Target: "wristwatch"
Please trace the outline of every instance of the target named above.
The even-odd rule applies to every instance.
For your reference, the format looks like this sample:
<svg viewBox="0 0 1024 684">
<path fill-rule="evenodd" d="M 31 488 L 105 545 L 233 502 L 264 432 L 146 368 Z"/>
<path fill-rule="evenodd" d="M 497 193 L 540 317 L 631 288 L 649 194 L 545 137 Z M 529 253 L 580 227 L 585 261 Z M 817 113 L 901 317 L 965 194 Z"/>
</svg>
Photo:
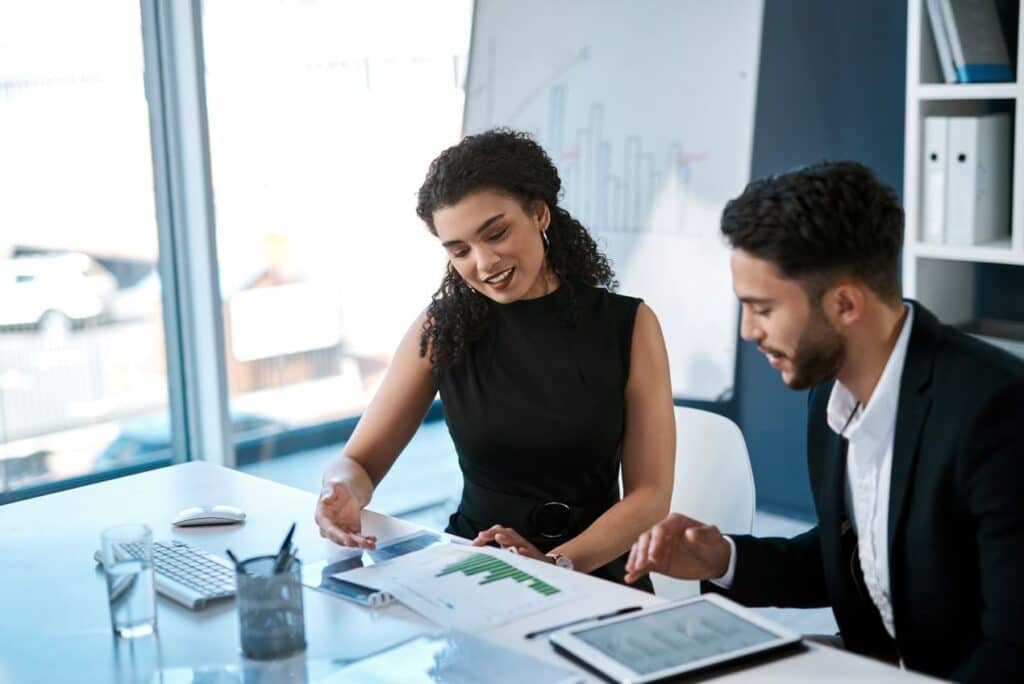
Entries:
<svg viewBox="0 0 1024 684">
<path fill-rule="evenodd" d="M 550 558 L 554 564 L 558 567 L 570 570 L 574 570 L 574 565 L 572 559 L 567 556 L 554 552 L 545 554 L 547 558 Z"/>
</svg>

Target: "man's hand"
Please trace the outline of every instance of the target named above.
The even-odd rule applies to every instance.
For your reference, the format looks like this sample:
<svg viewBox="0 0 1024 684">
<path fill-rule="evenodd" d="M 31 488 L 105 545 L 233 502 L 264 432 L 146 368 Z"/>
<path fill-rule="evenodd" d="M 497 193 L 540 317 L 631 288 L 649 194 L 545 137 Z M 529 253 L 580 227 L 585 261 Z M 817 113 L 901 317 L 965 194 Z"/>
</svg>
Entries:
<svg viewBox="0 0 1024 684">
<path fill-rule="evenodd" d="M 321 536 L 343 546 L 376 549 L 376 537 L 361 535 L 361 506 L 346 483 L 336 481 L 325 483 L 316 507 L 315 520 L 319 528 Z"/>
<path fill-rule="evenodd" d="M 651 570 L 680 579 L 697 580 L 711 580 L 723 576 L 728 569 L 731 551 L 729 543 L 715 526 L 710 526 L 677 513 L 673 513 L 639 537 L 632 547 L 626 567 L 626 582 L 633 583 Z"/>
</svg>

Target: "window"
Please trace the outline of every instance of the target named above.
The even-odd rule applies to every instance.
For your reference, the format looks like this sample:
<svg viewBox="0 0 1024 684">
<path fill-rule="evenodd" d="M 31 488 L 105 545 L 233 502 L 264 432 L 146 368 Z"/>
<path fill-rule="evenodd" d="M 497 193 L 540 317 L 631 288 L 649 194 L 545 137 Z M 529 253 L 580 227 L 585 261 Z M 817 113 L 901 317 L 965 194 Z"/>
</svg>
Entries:
<svg viewBox="0 0 1024 684">
<path fill-rule="evenodd" d="M 415 194 L 430 160 L 460 135 L 472 3 L 372 2 L 364 5 L 312 0 L 208 0 L 203 10 L 207 105 L 230 403 L 227 429 L 237 445 L 257 445 L 260 457 L 276 454 L 273 436 L 341 423 L 359 415 L 378 383 L 399 339 L 440 282 L 445 256 L 414 214 Z M 164 462 L 183 445 L 169 419 L 169 393 L 175 397 L 175 420 L 186 421 L 190 455 L 216 450 L 216 402 L 195 389 L 207 375 L 195 359 L 212 358 L 208 342 L 193 335 L 204 316 L 185 295 L 203 290 L 182 265 L 192 263 L 185 234 L 201 242 L 202 226 L 180 207 L 202 205 L 193 187 L 171 190 L 169 161 L 184 158 L 180 146 L 193 144 L 195 120 L 170 112 L 182 90 L 187 106 L 201 100 L 201 92 L 175 80 L 176 69 L 188 69 L 189 11 L 167 12 L 164 4 L 108 4 L 44 0 L 0 4 L 0 348 L 0 502 Z M 149 72 L 156 114 L 147 111 L 142 38 L 154 34 L 147 53 L 168 60 Z M 181 285 L 162 284 L 157 272 L 158 243 L 182 253 L 162 258 Z M 170 140 L 162 124 L 151 142 L 149 115 L 186 128 Z M 155 205 L 174 230 L 158 236 Z M 175 299 L 177 312 L 165 320 L 162 299 Z M 165 321 L 175 351 L 170 360 L 165 349 Z M 155 175 L 152 148 L 160 161 Z"/>
<path fill-rule="evenodd" d="M 0 228 L 0 502 L 36 488 L 168 456 L 169 432 L 166 421 L 168 397 L 159 283 L 155 270 L 157 239 L 138 3 L 81 3 L 74 0 L 37 0 L 0 3 Z"/>
<path fill-rule="evenodd" d="M 203 11 L 207 98 L 231 419 L 237 439 L 242 439 L 239 423 L 256 423 L 260 431 L 309 427 L 361 414 L 401 337 L 440 283 L 445 256 L 415 214 L 415 194 L 431 159 L 460 136 L 472 3 L 282 1 L 206 0 Z"/>
</svg>

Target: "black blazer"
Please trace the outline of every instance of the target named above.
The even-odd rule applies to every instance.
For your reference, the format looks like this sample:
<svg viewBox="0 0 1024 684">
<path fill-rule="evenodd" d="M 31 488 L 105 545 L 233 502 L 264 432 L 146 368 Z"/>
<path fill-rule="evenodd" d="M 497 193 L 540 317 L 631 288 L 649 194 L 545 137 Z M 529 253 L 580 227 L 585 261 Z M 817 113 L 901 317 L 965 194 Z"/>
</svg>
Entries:
<svg viewBox="0 0 1024 684">
<path fill-rule="evenodd" d="M 1024 362 L 942 324 L 922 306 L 913 302 L 915 313 L 901 382 L 894 437 L 888 524 L 890 588 L 896 635 L 895 643 L 890 639 L 866 590 L 845 505 L 846 443 L 827 426 L 826 409 L 833 382 L 818 386 L 810 392 L 807 443 L 810 482 L 818 519 L 817 527 L 793 539 L 761 539 L 736 535 L 737 560 L 733 586 L 725 594 L 744 604 L 789 607 L 832 607 L 846 647 L 859 653 L 899 656 L 909 669 L 963 681 L 1019 681 L 1024 671 L 1024 472 Z M 705 582 L 705 590 L 722 591 Z"/>
</svg>

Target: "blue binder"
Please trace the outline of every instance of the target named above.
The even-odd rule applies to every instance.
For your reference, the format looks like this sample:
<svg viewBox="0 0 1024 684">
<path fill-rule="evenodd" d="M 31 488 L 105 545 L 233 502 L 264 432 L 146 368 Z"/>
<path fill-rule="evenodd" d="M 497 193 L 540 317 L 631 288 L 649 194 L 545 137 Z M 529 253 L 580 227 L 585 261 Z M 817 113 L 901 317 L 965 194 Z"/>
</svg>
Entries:
<svg viewBox="0 0 1024 684">
<path fill-rule="evenodd" d="M 995 5 L 993 0 L 940 0 L 958 80 L 963 83 L 998 82 L 1009 82 L 1013 80 L 1013 73 Z"/>
</svg>

